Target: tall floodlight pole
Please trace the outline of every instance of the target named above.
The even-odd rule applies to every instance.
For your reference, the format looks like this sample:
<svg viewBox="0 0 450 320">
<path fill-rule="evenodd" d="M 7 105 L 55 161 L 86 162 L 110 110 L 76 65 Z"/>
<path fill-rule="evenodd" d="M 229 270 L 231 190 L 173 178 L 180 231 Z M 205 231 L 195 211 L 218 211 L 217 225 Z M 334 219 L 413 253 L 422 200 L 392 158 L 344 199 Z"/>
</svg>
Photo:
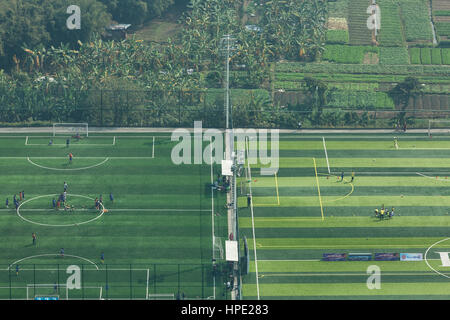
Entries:
<svg viewBox="0 0 450 320">
<path fill-rule="evenodd" d="M 227 194 L 228 212 L 227 211 L 228 221 L 228 234 L 233 235 L 238 242 L 238 228 L 237 205 L 237 192 L 236 187 L 237 183 L 236 178 L 237 174 L 236 157 L 234 153 L 234 135 L 232 125 L 230 127 L 230 92 L 229 83 L 230 61 L 230 52 L 235 50 L 235 39 L 229 35 L 225 35 L 221 40 L 221 49 L 224 53 L 226 60 L 225 91 L 225 116 L 226 120 L 225 127 L 225 160 L 229 160 L 233 161 L 232 167 L 233 174 L 230 181 L 231 192 Z M 233 273 L 234 283 L 234 287 L 232 291 L 232 300 L 239 299 L 240 295 L 237 285 L 240 277 L 238 276 L 239 270 L 239 263 L 234 261 Z"/>
<path fill-rule="evenodd" d="M 235 50 L 235 45 L 234 47 L 235 39 L 233 38 L 229 35 L 225 35 L 221 40 L 221 47 L 222 51 L 224 51 L 226 59 L 226 66 L 225 89 L 225 110 L 226 122 L 225 129 L 229 130 L 230 126 L 230 103 L 229 82 L 230 60 L 230 52 Z"/>
</svg>

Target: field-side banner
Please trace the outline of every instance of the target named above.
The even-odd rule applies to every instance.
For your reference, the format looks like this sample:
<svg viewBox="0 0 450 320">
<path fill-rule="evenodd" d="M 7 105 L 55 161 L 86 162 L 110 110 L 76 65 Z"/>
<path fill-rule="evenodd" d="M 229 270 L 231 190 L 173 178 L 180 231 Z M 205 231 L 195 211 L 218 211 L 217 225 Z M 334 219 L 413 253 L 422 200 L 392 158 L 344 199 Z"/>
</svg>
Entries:
<svg viewBox="0 0 450 320">
<path fill-rule="evenodd" d="M 372 254 L 370 253 L 349 253 L 347 256 L 347 261 L 368 261 L 372 260 Z"/>
<path fill-rule="evenodd" d="M 403 261 L 422 261 L 423 259 L 423 254 L 421 253 L 400 253 L 400 260 Z"/>
<path fill-rule="evenodd" d="M 379 261 L 396 261 L 400 260 L 400 256 L 399 253 L 375 253 L 374 260 Z"/>
<path fill-rule="evenodd" d="M 325 253 L 324 252 L 322 261 L 345 261 L 346 259 L 346 254 L 344 253 Z"/>
</svg>

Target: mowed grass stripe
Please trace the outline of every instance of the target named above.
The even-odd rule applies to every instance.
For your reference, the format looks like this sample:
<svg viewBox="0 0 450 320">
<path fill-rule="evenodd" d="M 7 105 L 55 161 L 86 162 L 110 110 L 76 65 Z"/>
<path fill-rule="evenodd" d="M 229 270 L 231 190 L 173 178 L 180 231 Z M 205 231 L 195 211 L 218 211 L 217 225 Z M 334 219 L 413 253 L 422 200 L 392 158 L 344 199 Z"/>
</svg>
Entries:
<svg viewBox="0 0 450 320">
<path fill-rule="evenodd" d="M 336 168 L 357 168 L 361 167 L 368 168 L 431 168 L 437 167 L 444 168 L 450 168 L 450 163 L 447 158 L 417 158 L 411 157 L 390 159 L 392 158 L 333 158 L 331 154 L 328 153 L 330 165 L 333 169 L 332 171 Z M 279 159 L 280 168 L 298 168 L 311 167 L 309 158 L 288 157 L 284 157 Z M 317 161 L 317 166 L 323 168 L 327 168 L 326 159 L 320 157 Z M 250 164 L 259 163 L 253 158 L 249 158 Z"/>
<path fill-rule="evenodd" d="M 446 180 L 444 175 L 443 180 L 436 179 L 432 176 L 433 180 L 419 175 L 402 177 L 394 176 L 358 176 L 358 170 L 355 168 L 355 176 L 354 185 L 356 189 L 359 187 L 415 187 L 450 187 L 450 173 Z M 286 187 L 310 187 L 315 181 L 315 177 L 311 176 L 312 177 L 278 177 L 278 182 L 279 188 Z M 337 176 L 332 176 L 328 178 L 325 176 L 319 176 L 319 180 L 321 188 L 332 187 L 339 189 L 351 190 L 351 185 L 348 183 L 352 174 L 347 173 L 344 177 L 344 183 L 337 181 Z M 260 176 L 253 176 L 254 169 L 252 173 L 253 178 L 252 183 L 252 189 L 258 190 L 258 188 L 275 188 L 275 181 L 274 177 Z M 279 173 L 283 173 L 283 169 L 280 169 Z"/>
<path fill-rule="evenodd" d="M 267 239 L 268 238 L 280 239 L 281 238 L 292 238 L 298 236 L 305 238 L 319 239 L 320 238 L 344 238 L 348 239 L 355 238 L 380 238 L 415 237 L 431 237 L 431 236 L 444 238 L 450 235 L 448 226 L 418 227 L 386 227 L 379 225 L 375 227 L 315 227 L 304 228 L 300 227 L 283 227 L 279 228 L 275 227 L 263 227 L 256 225 L 256 231 L 259 237 Z M 246 228 L 242 228 L 242 232 L 249 232 Z M 390 245 L 389 241 L 386 245 Z"/>
<path fill-rule="evenodd" d="M 373 209 L 381 207 L 381 204 L 385 204 L 387 207 L 414 206 L 422 207 L 441 206 L 450 206 L 450 196 L 399 196 L 383 196 L 354 196 L 343 198 L 339 196 L 325 196 L 322 200 L 325 207 L 325 217 L 327 214 L 327 203 L 332 202 L 331 206 L 335 207 L 344 206 L 352 206 L 356 207 L 361 206 L 373 206 Z M 291 207 L 315 206 L 317 202 L 317 197 L 312 196 L 290 197 L 280 196 L 280 206 Z M 275 197 L 253 197 L 254 206 L 257 207 L 259 206 L 270 205 L 274 206 L 276 202 Z M 239 198 L 238 203 L 240 207 L 246 207 L 245 198 Z M 298 212 L 302 212 L 299 207 Z"/>
<path fill-rule="evenodd" d="M 352 140 L 346 141 L 341 139 L 337 140 L 331 139 L 325 135 L 327 150 L 339 150 L 337 151 L 346 150 L 395 150 L 394 141 L 393 137 L 390 139 L 385 139 L 384 141 L 364 140 Z M 283 137 L 279 142 L 279 150 L 323 150 L 322 135 L 313 140 L 300 139 L 296 140 L 283 140 Z M 400 138 L 398 143 L 400 150 L 404 148 L 418 149 L 423 148 L 432 150 L 435 149 L 450 149 L 450 140 L 404 140 Z M 255 150 L 254 146 L 250 142 L 249 151 L 251 152 Z M 271 146 L 270 138 L 267 143 L 269 151 Z M 236 148 L 241 148 L 241 143 L 236 143 Z"/>
<path fill-rule="evenodd" d="M 427 217 L 407 216 L 395 217 L 389 220 L 382 220 L 376 219 L 370 216 L 364 217 L 327 217 L 324 221 L 311 219 L 304 219 L 304 217 L 281 217 L 274 216 L 270 217 L 255 217 L 255 227 L 258 228 L 341 228 L 355 228 L 359 227 L 366 228 L 377 228 L 381 227 L 386 228 L 404 228 L 413 227 L 417 228 L 436 227 L 450 227 L 450 216 L 433 216 Z M 244 229 L 251 228 L 251 219 L 247 217 L 241 217 L 239 220 L 239 226 Z"/>
<path fill-rule="evenodd" d="M 450 195 L 450 186 L 431 186 L 427 187 L 405 186 L 380 186 L 366 187 L 358 186 L 356 187 L 348 184 L 346 189 L 332 186 L 330 187 L 320 185 L 321 197 L 334 196 L 345 196 L 349 195 L 354 196 L 365 196 L 369 195 L 374 196 L 398 195 L 419 196 L 446 196 Z M 310 195 L 314 195 L 314 187 L 279 187 L 278 190 L 280 195 L 287 196 Z M 253 196 L 273 196 L 275 187 L 259 187 L 254 189 Z M 317 193 L 317 188 L 315 188 L 315 193 Z"/>
<path fill-rule="evenodd" d="M 288 206 L 274 206 L 275 204 L 257 207 L 257 218 L 291 218 L 299 220 L 309 221 L 320 213 L 320 208 L 313 206 L 292 207 Z M 447 206 L 395 206 L 395 217 L 390 220 L 383 220 L 378 223 L 389 223 L 407 217 L 420 217 L 426 226 L 426 220 L 430 217 L 435 217 L 439 216 L 444 217 L 450 215 L 450 208 Z M 367 221 L 371 221 L 374 216 L 374 209 L 376 208 L 380 209 L 382 204 L 383 203 L 379 203 L 375 206 L 361 206 L 355 207 L 350 205 L 348 206 L 333 206 L 333 203 L 325 203 L 325 221 L 332 218 L 347 217 L 360 217 L 368 219 Z M 241 208 L 241 218 L 245 217 L 246 208 Z M 393 208 L 388 203 L 384 203 L 387 209 Z"/>
<path fill-rule="evenodd" d="M 375 261 L 351 261 L 347 262 L 337 261 L 329 261 L 287 260 L 268 260 L 260 259 L 258 262 L 258 268 L 263 273 L 331 273 L 335 272 L 342 273 L 347 273 L 351 272 L 355 273 L 366 272 L 368 267 L 374 264 Z M 424 261 L 376 261 L 377 266 L 379 266 L 382 272 L 412 273 L 410 272 L 424 273 L 433 272 Z M 253 260 L 250 264 L 250 271 L 254 273 L 254 263 Z"/>
<path fill-rule="evenodd" d="M 314 284 L 310 283 L 306 284 L 272 284 L 260 283 L 260 293 L 263 300 L 266 293 L 271 296 L 297 296 L 301 297 L 303 295 L 320 297 L 324 298 L 328 296 L 344 296 L 348 295 L 365 296 L 369 295 L 381 297 L 387 295 L 448 295 L 450 288 L 450 282 L 446 281 L 440 282 L 426 282 L 398 283 L 382 283 L 380 290 L 369 290 L 365 282 L 359 283 L 340 283 Z M 243 290 L 244 294 L 254 296 L 256 291 L 256 285 L 252 284 L 243 284 Z"/>
<path fill-rule="evenodd" d="M 295 284 L 308 283 L 312 284 L 317 283 L 365 283 L 369 276 L 366 272 L 361 272 L 356 274 L 348 273 L 325 273 L 321 274 L 313 273 L 315 274 L 299 273 L 260 273 L 260 281 L 266 284 L 272 283 L 289 284 Z M 403 283 L 420 282 L 441 283 L 445 280 L 434 272 L 422 273 L 403 273 L 401 274 L 382 272 L 382 283 Z M 252 283 L 251 279 L 246 283 Z"/>
<path fill-rule="evenodd" d="M 299 237 L 295 238 L 256 238 L 256 245 L 257 249 L 275 250 L 284 249 L 315 249 L 322 248 L 325 250 L 348 249 L 353 248 L 357 249 L 372 248 L 413 248 L 411 249 L 428 247 L 444 238 L 442 237 L 400 237 L 390 238 L 386 237 L 368 238 L 363 237 L 357 238 L 338 238 L 334 237 L 324 238 L 306 238 Z M 439 244 L 435 247 L 448 248 L 448 244 Z M 249 247 L 253 247 L 253 245 L 249 243 Z"/>
</svg>

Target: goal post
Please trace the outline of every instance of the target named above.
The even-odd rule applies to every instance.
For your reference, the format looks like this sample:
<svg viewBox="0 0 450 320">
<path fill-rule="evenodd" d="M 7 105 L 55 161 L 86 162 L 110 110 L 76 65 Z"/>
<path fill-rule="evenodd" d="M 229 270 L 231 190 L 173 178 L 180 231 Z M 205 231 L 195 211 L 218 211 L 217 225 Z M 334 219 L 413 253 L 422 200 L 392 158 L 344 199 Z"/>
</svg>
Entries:
<svg viewBox="0 0 450 320">
<path fill-rule="evenodd" d="M 88 123 L 53 123 L 53 136 L 59 136 L 57 135 L 65 136 L 69 135 L 72 136 L 78 134 L 81 136 L 85 136 L 88 137 L 89 132 L 89 128 Z"/>
<path fill-rule="evenodd" d="M 428 136 L 431 137 L 434 133 L 449 134 L 450 132 L 450 120 L 431 120 L 430 118 L 428 126 Z"/>
<path fill-rule="evenodd" d="M 103 300 L 103 288 L 100 286 L 89 286 L 78 289 L 69 289 L 66 284 L 27 284 L 26 289 L 26 300 L 78 300 L 82 299 L 95 300 Z"/>
</svg>

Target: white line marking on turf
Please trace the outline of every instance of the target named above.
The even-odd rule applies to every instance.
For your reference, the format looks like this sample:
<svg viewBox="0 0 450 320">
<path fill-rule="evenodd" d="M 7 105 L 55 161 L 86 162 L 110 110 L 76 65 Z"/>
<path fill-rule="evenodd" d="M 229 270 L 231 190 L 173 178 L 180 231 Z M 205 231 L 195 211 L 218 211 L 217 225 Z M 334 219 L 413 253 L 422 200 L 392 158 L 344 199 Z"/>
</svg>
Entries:
<svg viewBox="0 0 450 320">
<path fill-rule="evenodd" d="M 200 212 L 198 211 L 205 212 L 210 212 L 210 210 L 208 209 L 183 209 L 175 208 L 177 209 L 163 208 L 141 208 L 143 209 L 135 208 L 116 208 L 114 209 L 108 209 L 108 212 L 132 211 L 137 212 L 141 212 L 146 211 L 151 212 L 155 211 L 166 212 Z M 22 212 L 42 212 L 51 211 L 54 209 L 51 208 L 47 209 L 21 209 Z M 0 212 L 7 212 L 12 211 L 15 209 L 13 208 L 9 209 L 0 209 Z M 76 211 L 91 211 L 94 209 L 84 209 L 80 208 L 82 209 L 76 209 Z"/>
<path fill-rule="evenodd" d="M 215 259 L 214 248 L 215 241 L 215 237 L 214 216 L 214 191 L 213 186 L 214 182 L 213 173 L 212 149 L 211 147 L 210 152 L 210 161 L 211 165 L 210 166 L 211 186 L 211 212 L 212 232 L 212 255 L 213 259 Z M 215 273 L 213 273 L 213 298 L 215 301 L 216 294 Z M 212 142 L 212 138 L 210 138 L 210 145 Z M 215 264 L 215 261 L 213 261 L 213 264 Z"/>
<path fill-rule="evenodd" d="M 251 186 L 252 182 L 251 170 L 249 161 L 247 161 L 247 163 L 249 174 L 249 185 L 250 205 L 252 226 L 253 242 L 254 251 L 255 269 L 256 279 L 257 295 L 257 299 L 260 300 L 260 294 L 258 270 L 258 263 L 256 249 L 256 238 L 255 234 L 254 217 L 253 203 L 252 188 Z M 246 142 L 246 147 L 247 159 L 249 158 L 249 154 L 248 150 L 249 146 Z"/>
<path fill-rule="evenodd" d="M 313 273 L 304 272 L 300 273 L 266 273 L 262 274 L 262 276 L 266 277 L 291 276 L 299 277 L 318 276 L 363 276 L 367 277 L 367 273 Z M 383 272 L 382 275 L 385 276 L 422 276 L 431 275 L 435 274 L 431 271 L 427 272 L 409 273 L 395 273 Z"/>
<path fill-rule="evenodd" d="M 152 152 L 152 158 L 154 158 L 155 152 L 155 136 L 153 136 Z"/>
<path fill-rule="evenodd" d="M 58 171 L 74 171 L 85 170 L 100 166 L 107 162 L 110 159 L 108 158 L 107 158 L 103 161 L 97 164 L 91 166 L 78 168 L 53 168 L 40 165 L 35 163 L 28 157 L 27 158 L 28 162 L 32 163 L 31 164 L 44 169 Z"/>
<path fill-rule="evenodd" d="M 107 157 L 110 159 L 114 159 L 121 160 L 119 159 L 130 160 L 149 159 L 153 159 L 153 157 Z M 34 156 L 31 158 L 36 159 L 67 159 L 67 157 L 44 157 Z M 91 157 L 87 156 L 89 157 L 77 157 L 77 159 L 105 159 L 105 157 Z M 0 161 L 2 159 L 26 159 L 29 157 L 0 157 Z"/>
<path fill-rule="evenodd" d="M 424 259 L 428 267 L 432 270 L 438 274 L 443 276 L 447 278 L 450 278 L 450 276 L 447 275 L 438 271 L 431 266 L 428 261 L 432 259 L 427 259 L 427 255 L 430 249 L 436 245 L 442 242 L 450 240 L 450 238 L 445 238 L 447 239 L 443 239 L 433 244 L 426 250 L 424 255 Z M 438 260 L 440 260 L 439 258 Z"/>
<path fill-rule="evenodd" d="M 100 203 L 102 207 L 101 213 L 99 215 L 92 219 L 85 221 L 76 223 L 59 225 L 53 224 L 47 224 L 36 222 L 33 221 L 23 217 L 20 213 L 20 209 L 22 205 L 31 201 L 45 197 L 56 197 L 60 195 L 56 194 L 53 194 L 51 195 L 45 195 L 34 197 L 25 201 L 20 204 L 16 212 L 17 215 L 23 220 L 33 224 L 38 225 L 52 227 L 60 227 L 77 226 L 95 221 L 96 220 L 103 216 L 105 210 L 104 205 Z M 73 194 L 68 194 L 71 196 L 80 197 L 88 199 L 92 201 L 96 200 L 94 199 L 86 196 Z M 66 210 L 62 210 L 63 213 Z"/>
<path fill-rule="evenodd" d="M 325 137 L 321 137 L 323 138 L 323 144 L 326 157 L 326 159 L 328 170 L 329 175 L 330 173 L 330 168 L 329 161 L 327 153 L 326 143 L 325 141 Z"/>
<path fill-rule="evenodd" d="M 28 145 L 28 136 L 26 136 L 25 145 Z"/>
<path fill-rule="evenodd" d="M 39 255 L 29 256 L 15 261 L 9 265 L 6 269 L 7 270 L 9 270 L 11 266 L 19 263 L 25 260 L 35 258 L 41 257 L 56 256 L 60 256 L 60 254 L 41 254 Z M 76 258 L 89 262 L 89 263 L 94 265 L 98 271 L 98 267 L 95 263 L 88 259 L 83 257 L 72 255 L 65 254 L 64 257 L 71 257 Z"/>
<path fill-rule="evenodd" d="M 444 179 L 437 177 L 438 178 L 434 177 L 428 176 L 418 172 L 416 174 L 423 177 L 435 180 L 444 181 L 445 181 L 449 182 L 450 180 L 448 179 Z"/>
</svg>

